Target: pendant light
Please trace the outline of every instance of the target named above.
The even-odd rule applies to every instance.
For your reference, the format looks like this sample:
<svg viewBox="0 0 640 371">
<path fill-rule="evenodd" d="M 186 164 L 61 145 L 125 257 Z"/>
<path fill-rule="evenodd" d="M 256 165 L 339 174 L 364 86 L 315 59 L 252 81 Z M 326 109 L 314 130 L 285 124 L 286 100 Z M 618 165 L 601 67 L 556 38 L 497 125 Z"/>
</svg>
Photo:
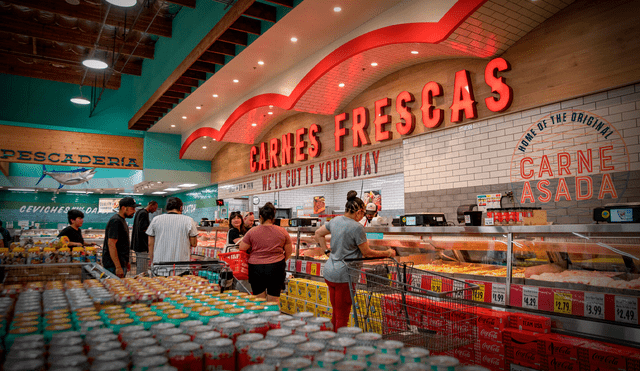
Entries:
<svg viewBox="0 0 640 371">
<path fill-rule="evenodd" d="M 88 68 L 96 69 L 100 69 L 100 70 L 108 68 L 108 64 L 103 61 L 96 58 L 90 58 L 85 60 L 81 63 Z"/>
<path fill-rule="evenodd" d="M 79 87 L 80 93 L 81 94 L 70 99 L 70 100 L 72 103 L 80 105 L 86 105 L 90 104 L 90 101 L 87 99 L 83 97 L 82 92 L 81 86 Z"/>
<path fill-rule="evenodd" d="M 136 5 L 136 0 L 105 0 L 109 3 L 116 6 L 125 7 L 131 7 L 135 5 Z"/>
</svg>

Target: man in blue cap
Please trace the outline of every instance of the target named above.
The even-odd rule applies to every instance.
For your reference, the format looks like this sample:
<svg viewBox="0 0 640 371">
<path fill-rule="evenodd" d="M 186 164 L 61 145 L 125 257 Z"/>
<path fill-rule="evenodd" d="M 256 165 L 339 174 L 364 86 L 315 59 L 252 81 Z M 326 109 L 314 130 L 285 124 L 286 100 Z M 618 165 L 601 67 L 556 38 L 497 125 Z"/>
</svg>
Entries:
<svg viewBox="0 0 640 371">
<path fill-rule="evenodd" d="M 119 202 L 119 212 L 110 219 L 105 230 L 105 238 L 103 246 L 102 261 L 104 268 L 122 278 L 126 277 L 126 272 L 130 269 L 129 260 L 130 241 L 129 238 L 129 228 L 126 222 L 126 218 L 132 218 L 135 213 L 136 209 L 141 204 L 137 204 L 133 198 L 129 197 L 124 197 Z"/>
</svg>

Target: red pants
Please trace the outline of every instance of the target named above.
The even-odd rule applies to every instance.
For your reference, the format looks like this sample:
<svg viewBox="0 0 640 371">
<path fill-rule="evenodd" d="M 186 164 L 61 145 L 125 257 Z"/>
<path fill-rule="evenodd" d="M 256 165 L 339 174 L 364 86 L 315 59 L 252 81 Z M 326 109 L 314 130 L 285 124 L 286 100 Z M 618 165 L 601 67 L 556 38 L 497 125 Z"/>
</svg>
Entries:
<svg viewBox="0 0 640 371">
<path fill-rule="evenodd" d="M 349 290 L 349 283 L 335 283 L 325 280 L 328 286 L 329 292 L 329 298 L 333 309 L 332 322 L 335 331 L 342 327 L 348 326 L 350 312 L 352 306 L 352 302 Z"/>
</svg>

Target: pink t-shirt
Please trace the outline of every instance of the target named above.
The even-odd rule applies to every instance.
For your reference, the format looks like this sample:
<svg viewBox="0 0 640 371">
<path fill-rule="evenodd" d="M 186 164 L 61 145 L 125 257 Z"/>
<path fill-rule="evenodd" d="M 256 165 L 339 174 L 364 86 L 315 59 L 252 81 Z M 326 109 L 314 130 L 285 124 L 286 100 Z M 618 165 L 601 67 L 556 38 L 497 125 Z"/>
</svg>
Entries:
<svg viewBox="0 0 640 371">
<path fill-rule="evenodd" d="M 274 225 L 259 225 L 249 230 L 243 238 L 242 242 L 246 243 L 251 247 L 248 251 L 249 255 L 248 264 L 269 264 L 278 262 L 284 259 L 284 246 L 292 241 L 289 235 L 284 228 Z"/>
</svg>

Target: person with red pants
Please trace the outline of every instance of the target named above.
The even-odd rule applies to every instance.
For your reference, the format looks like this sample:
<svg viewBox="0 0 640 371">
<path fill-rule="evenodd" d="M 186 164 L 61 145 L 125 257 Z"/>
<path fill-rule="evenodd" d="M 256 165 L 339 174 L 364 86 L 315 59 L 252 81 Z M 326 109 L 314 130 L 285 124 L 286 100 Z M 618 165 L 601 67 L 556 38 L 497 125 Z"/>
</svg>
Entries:
<svg viewBox="0 0 640 371">
<path fill-rule="evenodd" d="M 324 266 L 324 277 L 328 286 L 330 302 L 333 308 L 332 323 L 335 330 L 348 325 L 352 302 L 349 291 L 348 276 L 348 270 L 344 260 L 366 257 L 395 257 L 395 251 L 391 249 L 383 251 L 372 250 L 369 246 L 363 226 L 359 222 L 365 214 L 365 204 L 357 195 L 357 191 L 348 191 L 344 216 L 337 217 L 326 223 L 315 232 L 316 239 L 323 250 L 327 250 L 326 236 L 331 234 L 331 246 L 329 258 Z"/>
</svg>

